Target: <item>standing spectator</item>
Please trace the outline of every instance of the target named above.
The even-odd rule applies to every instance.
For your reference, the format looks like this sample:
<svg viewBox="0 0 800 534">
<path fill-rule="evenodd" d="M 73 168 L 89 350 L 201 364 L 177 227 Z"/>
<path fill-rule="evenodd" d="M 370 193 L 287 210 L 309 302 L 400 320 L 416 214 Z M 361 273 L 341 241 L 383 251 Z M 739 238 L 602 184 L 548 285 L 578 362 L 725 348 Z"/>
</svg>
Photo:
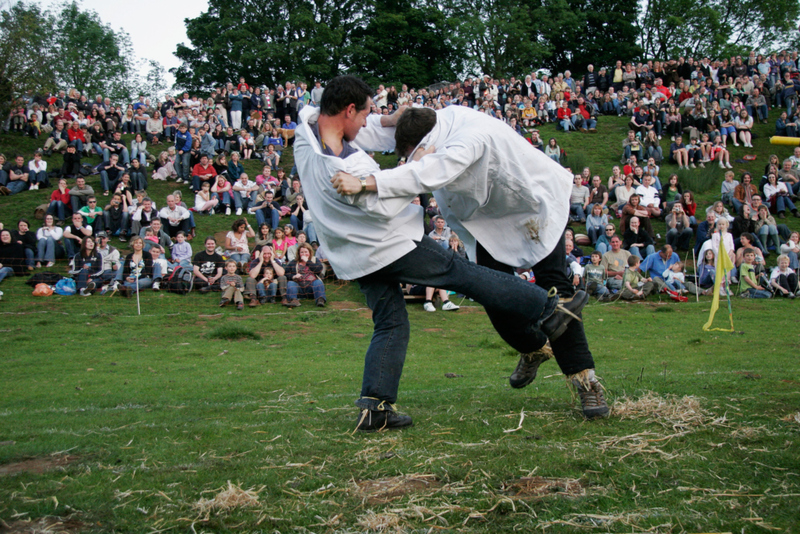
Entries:
<svg viewBox="0 0 800 534">
<path fill-rule="evenodd" d="M 189 179 L 191 170 L 190 161 L 191 161 L 192 137 L 188 132 L 188 128 L 185 123 L 181 123 L 175 136 L 175 149 L 177 154 L 175 162 L 175 170 L 178 176 L 176 183 L 189 183 Z"/>
</svg>

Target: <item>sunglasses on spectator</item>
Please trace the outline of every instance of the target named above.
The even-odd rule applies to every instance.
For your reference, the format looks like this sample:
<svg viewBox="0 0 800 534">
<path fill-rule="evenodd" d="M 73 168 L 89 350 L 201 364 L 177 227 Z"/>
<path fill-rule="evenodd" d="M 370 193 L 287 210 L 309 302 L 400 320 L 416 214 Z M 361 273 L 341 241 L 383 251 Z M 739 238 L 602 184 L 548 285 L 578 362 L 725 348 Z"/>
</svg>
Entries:
<svg viewBox="0 0 800 534">
<path fill-rule="evenodd" d="M 608 232 L 612 232 L 616 229 L 612 228 L 606 228 L 605 231 Z"/>
</svg>

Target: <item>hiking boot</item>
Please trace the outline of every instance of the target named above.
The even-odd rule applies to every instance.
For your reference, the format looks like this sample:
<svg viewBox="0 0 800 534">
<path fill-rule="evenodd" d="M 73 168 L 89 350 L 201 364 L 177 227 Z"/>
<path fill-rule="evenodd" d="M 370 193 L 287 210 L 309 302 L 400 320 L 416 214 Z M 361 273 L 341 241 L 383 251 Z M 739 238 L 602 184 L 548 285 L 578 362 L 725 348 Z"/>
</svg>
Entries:
<svg viewBox="0 0 800 534">
<path fill-rule="evenodd" d="M 603 389 L 596 377 L 593 369 L 589 369 L 568 377 L 571 384 L 575 387 L 580 398 L 583 414 L 586 419 L 591 419 L 603 417 L 607 417 L 610 411 L 605 399 Z"/>
<path fill-rule="evenodd" d="M 224 298 L 220 300 L 219 307 L 224 307 L 231 301 L 228 299 Z"/>
<path fill-rule="evenodd" d="M 258 300 L 259 304 L 263 305 L 267 303 L 268 302 L 268 298 L 266 297 L 260 297 Z M 274 302 L 274 299 L 273 300 Z"/>
<path fill-rule="evenodd" d="M 579 290 L 569 299 L 559 299 L 554 309 L 551 314 L 540 322 L 539 328 L 548 338 L 551 342 L 557 339 L 565 332 L 570 321 L 574 319 L 581 321 L 580 314 L 583 308 L 589 300 L 589 296 L 586 292 Z M 551 288 L 548 296 L 552 298 L 556 297 L 556 292 L 555 288 Z"/>
<path fill-rule="evenodd" d="M 248 306 L 252 308 L 259 306 L 259 302 L 258 299 L 254 298 L 251 298 L 249 302 Z"/>
<path fill-rule="evenodd" d="M 362 409 L 358 419 L 356 430 L 362 432 L 372 432 L 396 429 L 408 427 L 413 425 L 412 418 L 406 415 L 400 415 L 393 411 Z"/>
<path fill-rule="evenodd" d="M 210 292 L 212 288 L 208 285 L 206 285 L 199 289 L 199 292 L 203 294 Z"/>
<path fill-rule="evenodd" d="M 237 303 L 236 304 L 236 309 L 240 311 L 244 309 L 244 304 L 243 302 L 239 302 Z"/>
<path fill-rule="evenodd" d="M 520 358 L 516 368 L 509 378 L 509 382 L 512 388 L 522 388 L 532 383 L 536 376 L 539 366 L 544 362 L 553 357 L 553 352 L 548 342 L 538 350 L 530 353 L 520 354 Z"/>
<path fill-rule="evenodd" d="M 293 308 L 301 306 L 301 304 L 298 299 L 286 300 L 288 299 L 283 299 L 282 304 L 282 305 L 286 307 Z"/>
<path fill-rule="evenodd" d="M 321 297 L 318 297 L 315 302 L 317 307 L 325 307 L 326 303 L 326 302 L 325 298 Z"/>
</svg>

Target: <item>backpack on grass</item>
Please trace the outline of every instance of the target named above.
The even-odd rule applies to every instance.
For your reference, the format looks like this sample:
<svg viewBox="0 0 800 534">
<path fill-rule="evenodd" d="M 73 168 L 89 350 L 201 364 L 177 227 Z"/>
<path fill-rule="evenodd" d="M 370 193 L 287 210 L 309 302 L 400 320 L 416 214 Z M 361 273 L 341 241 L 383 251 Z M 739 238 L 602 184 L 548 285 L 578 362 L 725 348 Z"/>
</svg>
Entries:
<svg viewBox="0 0 800 534">
<path fill-rule="evenodd" d="M 177 266 L 166 280 L 166 291 L 182 295 L 185 295 L 192 291 L 194 276 L 192 269 L 187 269 L 181 266 Z"/>
</svg>

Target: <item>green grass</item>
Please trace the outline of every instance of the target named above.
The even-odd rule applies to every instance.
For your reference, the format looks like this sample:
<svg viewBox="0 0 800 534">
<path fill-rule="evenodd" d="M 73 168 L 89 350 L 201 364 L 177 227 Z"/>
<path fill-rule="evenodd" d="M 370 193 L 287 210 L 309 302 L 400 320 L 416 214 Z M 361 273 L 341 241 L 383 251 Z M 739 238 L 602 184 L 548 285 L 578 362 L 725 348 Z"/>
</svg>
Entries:
<svg viewBox="0 0 800 534">
<path fill-rule="evenodd" d="M 414 416 L 414 428 L 388 434 L 352 435 L 364 356 L 373 323 L 355 284 L 328 284 L 329 307 L 321 311 L 309 302 L 292 311 L 273 304 L 243 311 L 217 308 L 217 295 L 142 293 L 142 316 L 137 316 L 135 300 L 113 297 L 32 297 L 20 278 L 3 281 L 0 372 L 0 473 L 16 462 L 69 454 L 73 461 L 49 471 L 0 474 L 0 517 L 5 523 L 48 516 L 74 519 L 82 532 L 366 532 L 365 519 L 371 511 L 397 521 L 397 532 L 461 531 L 468 532 L 756 532 L 800 530 L 800 424 L 790 417 L 800 412 L 800 379 L 796 378 L 799 340 L 793 320 L 797 302 L 734 300 L 735 334 L 701 331 L 711 301 L 590 304 L 584 313 L 588 338 L 610 400 L 619 405 L 654 395 L 669 407 L 689 396 L 703 416 L 685 419 L 663 412 L 615 413 L 606 421 L 585 422 L 554 361 L 543 364 L 536 382 L 521 391 L 509 388 L 507 378 L 518 360 L 495 333 L 481 307 L 465 306 L 458 313 L 425 313 L 417 303 L 408 306 L 413 331 L 400 390 L 400 410 Z M 605 177 L 617 160 L 625 122 L 603 119 L 614 133 L 559 135 L 559 143 L 584 156 Z M 431 491 L 413 492 L 382 503 L 358 493 L 358 482 L 412 474 L 434 477 L 441 484 Z M 203 513 L 193 506 L 201 499 L 213 497 L 228 481 L 258 491 L 258 506 Z M 558 490 L 533 499 L 515 494 L 514 483 L 529 475 L 579 481 L 586 493 L 573 498 Z M 45 200 L 47 191 L 0 198 L 0 219 L 8 224 Z M 197 217 L 199 235 L 225 229 L 231 217 Z M 759 173 L 770 150 L 763 137 L 755 142 L 759 158 L 750 170 Z M 161 205 L 173 185 L 156 182 L 150 192 Z M 0 137 L 3 154 L 34 145 Z M 724 304 L 716 320 L 721 327 L 727 320 Z"/>
</svg>

